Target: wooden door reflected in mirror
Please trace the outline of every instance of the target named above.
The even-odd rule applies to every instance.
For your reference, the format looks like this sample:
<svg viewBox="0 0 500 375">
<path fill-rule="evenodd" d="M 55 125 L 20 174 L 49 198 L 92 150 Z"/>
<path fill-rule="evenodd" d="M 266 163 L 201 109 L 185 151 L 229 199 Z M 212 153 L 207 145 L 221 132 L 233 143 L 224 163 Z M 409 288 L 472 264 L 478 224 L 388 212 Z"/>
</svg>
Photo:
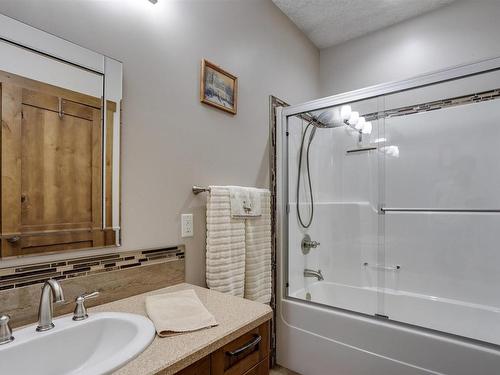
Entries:
<svg viewBox="0 0 500 375">
<path fill-rule="evenodd" d="M 116 176 L 115 127 L 117 103 L 109 100 L 104 103 L 103 99 L 0 71 L 1 115 L 2 119 L 1 142 L 1 256 L 5 257 L 117 245 L 119 241 L 119 231 L 116 227 L 115 209 L 113 205 L 118 203 L 115 180 Z"/>
</svg>

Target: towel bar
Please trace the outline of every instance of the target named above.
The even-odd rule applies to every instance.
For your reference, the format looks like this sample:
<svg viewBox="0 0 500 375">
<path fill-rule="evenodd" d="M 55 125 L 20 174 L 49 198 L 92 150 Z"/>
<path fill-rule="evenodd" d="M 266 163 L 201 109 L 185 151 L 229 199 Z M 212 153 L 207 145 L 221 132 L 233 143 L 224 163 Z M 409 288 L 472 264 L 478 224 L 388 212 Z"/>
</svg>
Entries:
<svg viewBox="0 0 500 375">
<path fill-rule="evenodd" d="M 197 195 L 203 192 L 210 192 L 210 188 L 208 187 L 193 186 L 192 188 L 193 194 Z"/>
</svg>

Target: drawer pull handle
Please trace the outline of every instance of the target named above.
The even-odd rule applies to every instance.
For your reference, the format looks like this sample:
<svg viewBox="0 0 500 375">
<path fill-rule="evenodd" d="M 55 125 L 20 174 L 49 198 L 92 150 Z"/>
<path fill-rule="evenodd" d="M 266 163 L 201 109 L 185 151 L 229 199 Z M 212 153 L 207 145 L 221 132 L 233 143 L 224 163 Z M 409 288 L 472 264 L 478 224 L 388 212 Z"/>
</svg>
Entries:
<svg viewBox="0 0 500 375">
<path fill-rule="evenodd" d="M 260 343 L 262 339 L 263 338 L 259 335 L 255 334 L 252 340 L 240 348 L 237 349 L 233 351 L 229 351 L 226 353 L 230 356 L 237 356 L 247 350 L 254 347 Z"/>
</svg>

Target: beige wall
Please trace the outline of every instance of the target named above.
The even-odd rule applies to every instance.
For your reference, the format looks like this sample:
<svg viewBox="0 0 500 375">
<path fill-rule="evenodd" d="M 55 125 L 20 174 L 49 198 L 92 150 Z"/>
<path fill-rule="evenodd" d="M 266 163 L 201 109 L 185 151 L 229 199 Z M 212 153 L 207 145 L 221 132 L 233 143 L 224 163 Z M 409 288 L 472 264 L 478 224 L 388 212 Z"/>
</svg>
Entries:
<svg viewBox="0 0 500 375">
<path fill-rule="evenodd" d="M 327 96 L 386 82 L 405 79 L 420 74 L 482 59 L 500 56 L 500 23 L 498 19 L 500 14 L 500 0 L 461 0 L 435 11 L 390 27 L 321 51 L 320 71 L 321 83 L 321 96 Z"/>
<path fill-rule="evenodd" d="M 154 6 L 146 0 L 1 0 L 0 12 L 86 47 L 120 60 L 124 63 L 124 77 L 122 209 L 123 249 L 136 249 L 186 243 L 186 279 L 194 283 L 204 285 L 205 195 L 193 196 L 190 189 L 193 184 L 232 184 L 268 187 L 268 94 L 274 94 L 292 103 L 296 103 L 316 98 L 319 92 L 319 52 L 269 0 L 161 0 Z M 199 66 L 201 58 L 208 58 L 239 77 L 239 112 L 235 117 L 199 104 Z M 185 240 L 180 238 L 180 214 L 194 212 L 195 238 Z"/>
</svg>

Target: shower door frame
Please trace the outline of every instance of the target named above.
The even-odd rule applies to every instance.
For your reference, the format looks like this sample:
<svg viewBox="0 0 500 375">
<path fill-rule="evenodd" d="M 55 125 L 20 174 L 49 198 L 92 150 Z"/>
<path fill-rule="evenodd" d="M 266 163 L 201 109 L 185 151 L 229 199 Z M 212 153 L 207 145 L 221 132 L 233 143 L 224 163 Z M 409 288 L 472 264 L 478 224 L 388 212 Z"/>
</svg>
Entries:
<svg viewBox="0 0 500 375">
<path fill-rule="evenodd" d="M 385 83 L 327 97 L 287 107 L 276 107 L 277 130 L 276 135 L 276 153 L 278 157 L 276 165 L 276 213 L 277 261 L 277 291 L 278 311 L 282 302 L 287 301 L 308 305 L 317 305 L 316 303 L 288 296 L 288 243 L 289 213 L 290 209 L 288 187 L 288 143 L 287 139 L 288 127 L 288 118 L 294 116 L 310 112 L 351 103 L 357 101 L 376 98 L 385 95 L 401 92 L 485 73 L 500 70 L 500 57 L 496 57 L 455 66 L 449 68 L 420 75 L 404 80 Z M 319 305 L 322 307 L 364 316 L 375 319 L 381 318 L 378 314 L 369 315 L 351 310 L 347 310 L 333 306 Z M 384 319 L 389 323 L 400 325 L 405 323 Z M 419 326 L 420 329 L 428 330 L 428 328 Z"/>
</svg>

